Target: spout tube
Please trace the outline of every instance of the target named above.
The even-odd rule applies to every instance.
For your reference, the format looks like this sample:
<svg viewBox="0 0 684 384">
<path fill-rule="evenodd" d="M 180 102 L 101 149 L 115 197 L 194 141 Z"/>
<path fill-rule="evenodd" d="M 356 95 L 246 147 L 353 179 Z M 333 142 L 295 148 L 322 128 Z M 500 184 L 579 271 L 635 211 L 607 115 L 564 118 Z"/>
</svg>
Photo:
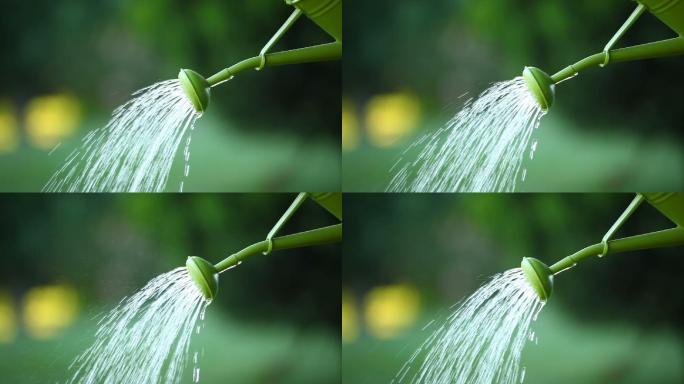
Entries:
<svg viewBox="0 0 684 384">
<path fill-rule="evenodd" d="M 341 58 L 342 54 L 342 45 L 339 41 L 302 48 L 272 53 L 265 55 L 265 66 L 273 66 L 335 60 Z M 239 73 L 246 70 L 259 68 L 261 64 L 261 56 L 256 56 L 241 61 L 233 65 L 218 72 L 207 79 L 209 85 L 213 87 Z"/>
<path fill-rule="evenodd" d="M 678 37 L 660 41 L 611 50 L 608 54 L 610 63 L 659 58 L 681 55 L 684 54 L 684 37 Z M 583 59 L 571 65 L 564 68 L 551 76 L 552 80 L 556 83 L 575 75 L 584 69 L 601 65 L 606 60 L 606 53 L 600 52 Z"/>
<path fill-rule="evenodd" d="M 630 251 L 684 245 L 684 227 L 677 227 L 664 230 L 609 241 L 608 242 L 608 254 Z M 577 263 L 590 256 L 597 256 L 602 253 L 604 248 L 602 243 L 597 243 L 584 248 L 562 259 L 549 267 L 552 273 L 556 274 L 564 270 L 574 267 Z"/>
<path fill-rule="evenodd" d="M 280 250 L 326 244 L 330 243 L 339 242 L 342 238 L 342 224 L 338 224 L 299 233 L 273 238 L 271 251 Z M 269 243 L 267 239 L 253 244 L 231 255 L 214 266 L 220 272 L 221 272 L 237 264 L 249 256 L 267 251 Z"/>
</svg>

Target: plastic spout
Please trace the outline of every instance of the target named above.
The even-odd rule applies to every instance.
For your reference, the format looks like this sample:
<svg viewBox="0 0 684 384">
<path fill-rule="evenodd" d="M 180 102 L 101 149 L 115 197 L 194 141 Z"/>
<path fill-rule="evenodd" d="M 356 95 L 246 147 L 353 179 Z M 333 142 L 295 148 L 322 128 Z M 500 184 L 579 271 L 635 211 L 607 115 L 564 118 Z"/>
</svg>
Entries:
<svg viewBox="0 0 684 384">
<path fill-rule="evenodd" d="M 342 224 L 337 224 L 326 227 L 284 236 L 272 238 L 269 250 L 269 240 L 261 241 L 253 244 L 229 256 L 215 265 L 215 267 L 220 273 L 240 263 L 249 256 L 257 254 L 267 254 L 272 251 L 304 247 L 339 242 L 342 238 Z"/>
<path fill-rule="evenodd" d="M 194 71 L 182 69 L 178 76 L 183 89 L 197 111 L 202 112 L 207 108 L 210 97 L 210 88 L 229 80 L 238 73 L 251 69 L 260 70 L 266 67 L 335 60 L 342 58 L 342 0 L 285 0 L 286 4 L 293 6 L 295 10 L 262 49 L 259 55 L 245 59 L 212 75 L 206 79 Z M 269 51 L 291 27 L 302 14 L 306 16 L 335 40 L 333 42 L 284 51 L 269 53 Z"/>
<path fill-rule="evenodd" d="M 555 83 L 548 74 L 538 68 L 526 66 L 522 72 L 522 76 L 533 96 L 543 110 L 548 110 L 553 104 L 555 96 Z"/>
<path fill-rule="evenodd" d="M 219 272 L 211 263 L 200 257 L 194 256 L 188 256 L 186 263 L 186 267 L 191 278 L 207 300 L 212 300 L 218 291 L 218 276 Z"/>
<path fill-rule="evenodd" d="M 529 257 L 526 257 L 522 259 L 521 265 L 524 275 L 534 290 L 542 301 L 546 301 L 550 297 L 553 290 L 553 279 L 554 275 L 547 265 L 537 259 Z"/>
<path fill-rule="evenodd" d="M 178 80 L 180 81 L 181 87 L 197 112 L 201 113 L 206 110 L 210 100 L 210 85 L 206 79 L 198 73 L 189 69 L 180 69 L 178 76 Z"/>
<path fill-rule="evenodd" d="M 336 60 L 341 58 L 342 54 L 342 42 L 333 42 L 302 48 L 266 54 L 263 56 L 255 56 L 241 61 L 210 76 L 207 81 L 212 87 L 220 84 L 230 79 L 237 74 L 246 70 L 254 70 L 266 67 L 295 64 L 299 64 L 324 61 Z"/>
<path fill-rule="evenodd" d="M 198 73 L 189 69 L 181 69 L 178 76 L 182 88 L 190 101 L 198 112 L 204 112 L 208 106 L 210 99 L 210 88 L 229 80 L 237 74 L 247 70 L 255 70 L 263 67 L 333 60 L 339 59 L 342 54 L 342 43 L 335 42 L 303 48 L 267 54 L 263 57 L 257 56 L 243 60 L 229 67 L 222 70 L 206 79 Z"/>
<path fill-rule="evenodd" d="M 669 57 L 676 56 L 684 54 L 684 37 L 678 37 L 650 43 L 649 43 L 597 53 L 586 57 L 579 61 L 562 69 L 551 76 L 552 82 L 557 83 L 571 77 L 588 68 L 605 66 L 609 63 L 613 63 Z"/>
<path fill-rule="evenodd" d="M 547 109 L 552 105 L 554 92 L 553 85 L 577 75 L 580 71 L 592 67 L 604 67 L 611 63 L 660 58 L 680 55 L 684 55 L 684 0 L 638 0 L 636 8 L 605 46 L 603 51 L 586 57 L 562 69 L 551 76 L 534 67 L 525 67 L 523 75 L 533 95 L 543 109 Z M 646 10 L 649 11 L 679 35 L 678 37 L 624 48 L 613 49 L 616 44 L 635 23 Z"/>
<path fill-rule="evenodd" d="M 587 258 L 623 252 L 674 246 L 684 245 L 684 228 L 678 227 L 609 241 L 605 244 L 599 243 L 590 245 L 568 256 L 549 266 L 534 258 L 523 258 L 521 266 L 528 281 L 543 301 L 547 300 L 551 296 L 553 285 L 553 276 L 561 272 L 572 268 L 582 261 Z"/>
<path fill-rule="evenodd" d="M 542 300 L 546 300 L 551 294 L 553 286 L 553 276 L 561 272 L 572 268 L 584 259 L 595 256 L 603 257 L 609 254 L 632 251 L 684 245 L 684 193 L 641 193 L 636 195 L 633 201 L 616 221 L 606 235 L 602 242 L 590 245 L 570 255 L 563 258 L 549 267 L 539 260 L 532 258 L 523 258 L 521 267 L 528 281 Z M 643 200 L 645 200 L 673 222 L 676 226 L 668 229 L 611 240 L 612 235 L 617 231 L 632 214 Z"/>
<path fill-rule="evenodd" d="M 342 223 L 330 226 L 284 236 L 274 238 L 270 240 L 270 246 L 268 240 L 261 241 L 248 246 L 241 250 L 231 255 L 215 265 L 200 257 L 194 256 L 187 257 L 186 267 L 193 281 L 206 299 L 211 301 L 216 296 L 218 289 L 219 274 L 224 271 L 233 267 L 239 264 L 248 257 L 257 254 L 267 254 L 272 251 L 304 247 L 339 242 L 342 238 Z"/>
</svg>

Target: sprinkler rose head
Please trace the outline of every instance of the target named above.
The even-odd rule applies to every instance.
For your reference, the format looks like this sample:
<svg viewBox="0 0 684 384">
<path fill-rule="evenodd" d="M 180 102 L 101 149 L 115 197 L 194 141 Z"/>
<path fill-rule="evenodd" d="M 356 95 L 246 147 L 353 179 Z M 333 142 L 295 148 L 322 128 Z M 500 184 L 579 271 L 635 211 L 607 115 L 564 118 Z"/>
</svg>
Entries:
<svg viewBox="0 0 684 384">
<path fill-rule="evenodd" d="M 207 300 L 212 300 L 218 291 L 218 270 L 209 262 L 202 258 L 195 256 L 189 256 L 186 262 L 186 266 L 190 276 Z"/>
<path fill-rule="evenodd" d="M 553 287 L 553 273 L 546 264 L 534 258 L 526 257 L 521 261 L 521 267 L 524 274 L 530 284 L 542 301 L 546 301 L 551 295 Z"/>
<path fill-rule="evenodd" d="M 543 110 L 547 110 L 553 105 L 555 94 L 555 83 L 548 74 L 536 67 L 525 67 L 523 71 L 522 75 L 530 91 Z"/>
<path fill-rule="evenodd" d="M 188 69 L 181 69 L 178 75 L 179 80 L 182 88 L 194 107 L 199 112 L 203 112 L 208 106 L 210 99 L 210 85 L 206 79 L 195 71 Z"/>
</svg>

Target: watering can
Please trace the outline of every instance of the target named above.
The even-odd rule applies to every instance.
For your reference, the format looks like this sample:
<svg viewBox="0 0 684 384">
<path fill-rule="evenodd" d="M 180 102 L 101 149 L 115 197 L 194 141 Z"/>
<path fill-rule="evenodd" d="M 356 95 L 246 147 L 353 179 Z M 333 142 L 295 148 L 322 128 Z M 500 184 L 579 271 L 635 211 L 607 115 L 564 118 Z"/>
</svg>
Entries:
<svg viewBox="0 0 684 384">
<path fill-rule="evenodd" d="M 189 256 L 185 264 L 191 278 L 207 300 L 212 300 L 218 291 L 219 274 L 238 265 L 246 258 L 259 253 L 267 255 L 273 251 L 296 248 L 339 242 L 342 238 L 342 223 L 298 233 L 276 237 L 277 233 L 289 220 L 308 197 L 315 201 L 338 219 L 342 221 L 342 193 L 300 193 L 267 235 L 265 240 L 252 244 L 229 256 L 215 265 L 199 256 Z"/>
<path fill-rule="evenodd" d="M 205 79 L 201 74 L 189 69 L 181 69 L 178 76 L 182 88 L 194 107 L 199 112 L 203 112 L 208 106 L 210 99 L 211 88 L 231 79 L 235 75 L 248 69 L 260 70 L 267 67 L 280 65 L 305 63 L 340 59 L 342 55 L 342 0 L 285 0 L 286 4 L 294 7 L 294 11 L 260 51 L 259 55 L 243 60 Z M 296 49 L 271 53 L 270 50 L 300 17 L 301 15 L 305 15 L 333 38 L 333 42 Z"/>
<path fill-rule="evenodd" d="M 586 68 L 599 66 L 604 67 L 611 63 L 646 59 L 659 58 L 684 54 L 684 0 L 637 0 L 637 7 L 606 45 L 602 52 L 596 53 L 562 69 L 556 73 L 550 76 L 539 68 L 533 67 L 525 67 L 522 75 L 528 87 L 541 108 L 546 110 L 553 105 L 555 94 L 555 85 L 564 80 L 573 77 Z M 650 12 L 679 35 L 673 38 L 624 48 L 613 48 L 618 41 L 646 10 Z"/>
<path fill-rule="evenodd" d="M 684 245 L 684 193 L 639 193 L 603 237 L 601 242 L 586 247 L 572 254 L 549 266 L 534 258 L 523 258 L 521 267 L 525 276 L 541 300 L 545 301 L 550 297 L 553 287 L 554 276 L 573 267 L 579 262 L 591 256 L 597 256 L 602 257 L 606 255 L 621 252 Z M 675 227 L 663 230 L 617 239 L 613 239 L 614 235 L 643 201 L 646 201 L 674 223 Z"/>
</svg>

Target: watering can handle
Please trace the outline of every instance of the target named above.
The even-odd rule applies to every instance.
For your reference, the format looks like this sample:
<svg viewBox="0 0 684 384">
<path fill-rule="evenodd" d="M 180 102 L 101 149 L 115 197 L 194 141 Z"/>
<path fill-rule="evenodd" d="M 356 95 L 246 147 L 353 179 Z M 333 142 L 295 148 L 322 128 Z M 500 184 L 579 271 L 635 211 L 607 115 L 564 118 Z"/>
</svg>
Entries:
<svg viewBox="0 0 684 384">
<path fill-rule="evenodd" d="M 295 199 L 276 223 L 269 232 L 266 237 L 267 245 L 267 249 L 261 253 L 265 255 L 270 254 L 273 248 L 273 238 L 279 231 L 290 219 L 299 208 L 302 204 L 309 196 L 309 193 L 303 192 L 299 193 Z"/>
<path fill-rule="evenodd" d="M 291 27 L 297 20 L 302 14 L 302 10 L 295 8 L 293 12 L 284 23 L 278 30 L 264 46 L 261 50 L 259 54 L 260 62 L 259 66 L 254 69 L 261 70 L 266 64 L 266 54 L 280 39 Z"/>
<path fill-rule="evenodd" d="M 610 51 L 613 47 L 624 35 L 633 25 L 637 20 L 644 12 L 646 10 L 646 6 L 642 3 L 638 3 L 637 7 L 609 41 L 604 48 L 603 52 L 605 56 L 602 64 L 599 65 L 602 67 L 608 65 L 610 61 Z"/>
</svg>

